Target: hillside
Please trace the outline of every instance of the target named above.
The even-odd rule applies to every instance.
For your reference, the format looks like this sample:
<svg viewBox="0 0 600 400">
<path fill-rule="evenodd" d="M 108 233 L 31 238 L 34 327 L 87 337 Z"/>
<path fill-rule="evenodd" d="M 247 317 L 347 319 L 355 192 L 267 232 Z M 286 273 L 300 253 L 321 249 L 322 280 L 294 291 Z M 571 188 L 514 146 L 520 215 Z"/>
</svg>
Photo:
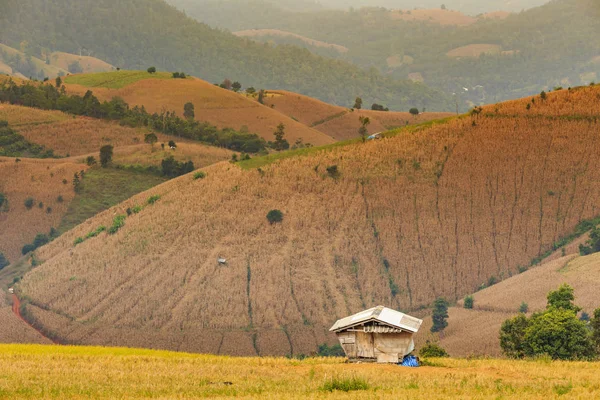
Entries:
<svg viewBox="0 0 600 400">
<path fill-rule="evenodd" d="M 345 140 L 354 139 L 359 136 L 358 131 L 361 125 L 359 119 L 361 117 L 368 117 L 371 121 L 367 131 L 372 134 L 410 125 L 420 124 L 428 121 L 450 117 L 455 114 L 447 113 L 424 113 L 414 116 L 407 112 L 388 112 L 365 110 L 353 110 L 328 104 L 306 96 L 285 91 L 277 91 L 269 90 L 264 99 L 265 105 L 329 136 L 337 140 Z"/>
<path fill-rule="evenodd" d="M 47 77 L 53 79 L 59 76 L 63 76 L 68 74 L 67 70 L 45 62 L 39 58 L 30 55 L 1 43 L 0 44 L 0 62 L 1 62 L 11 69 L 11 73 L 6 73 L 9 75 L 13 75 L 19 77 L 24 77 L 38 79 L 42 80 Z"/>
<path fill-rule="evenodd" d="M 594 144 L 597 120 L 577 115 L 588 107 L 588 101 L 572 102 L 574 92 L 592 102 L 600 92 L 599 86 L 552 93 L 544 100 L 537 96 L 538 115 L 502 116 L 503 104 L 470 116 L 416 128 L 406 128 L 378 142 L 345 144 L 276 155 L 235 165 L 223 162 L 204 169 L 208 176 L 200 181 L 186 175 L 159 186 L 89 220 L 35 253 L 44 263 L 26 276 L 18 288 L 32 302 L 27 308 L 32 318 L 59 339 L 70 343 L 137 346 L 242 355 L 296 354 L 313 352 L 319 344 L 334 341 L 327 331 L 333 320 L 377 303 L 408 311 L 428 306 L 438 295 L 457 301 L 491 279 L 504 280 L 544 253 L 562 237 L 571 233 L 579 221 L 599 214 L 598 170 L 592 167 L 598 149 Z M 128 218 L 116 235 L 103 235 L 73 247 L 75 240 L 102 225 L 111 226 L 113 217 L 136 205 L 145 204 L 151 195 L 161 195 L 160 200 Z M 284 213 L 283 223 L 270 225 L 264 216 L 274 208 Z M 550 113 L 558 102 L 571 112 L 563 117 Z M 227 258 L 227 266 L 218 266 L 217 257 Z"/>
<path fill-rule="evenodd" d="M 49 62 L 50 64 L 68 71 L 72 73 L 91 73 L 106 72 L 115 70 L 115 67 L 109 64 L 104 61 L 94 57 L 71 54 L 63 52 L 54 52 L 49 55 Z"/>
<path fill-rule="evenodd" d="M 321 145 L 335 142 L 332 138 L 324 134 L 241 95 L 195 78 L 181 79 L 174 79 L 167 73 L 151 75 L 146 72 L 124 71 L 101 74 L 91 74 L 67 77 L 65 81 L 68 92 L 83 95 L 89 88 L 101 100 L 109 100 L 116 96 L 121 98 L 131 105 L 143 105 L 148 112 L 174 111 L 183 117 L 184 105 L 189 102 L 194 103 L 196 120 L 208 122 L 220 128 L 232 128 L 238 130 L 245 126 L 250 133 L 256 133 L 267 140 L 273 140 L 273 134 L 280 123 L 286 125 L 286 138 L 292 143 L 301 138 L 306 143 Z"/>
<path fill-rule="evenodd" d="M 4 343 L 51 344 L 51 342 L 46 339 L 15 315 L 11 306 L 5 299 L 3 292 L 0 296 L 0 317 L 2 321 L 2 325 L 0 328 L 0 342 Z"/>
<path fill-rule="evenodd" d="M 10 47 L 25 42 L 29 43 L 29 53 L 39 55 L 44 49 L 79 54 L 82 49 L 92 51 L 95 56 L 118 68 L 144 70 L 155 65 L 159 70 L 180 71 L 214 82 L 222 82 L 225 78 L 240 82 L 246 87 L 281 89 L 298 92 L 336 104 L 346 104 L 360 94 L 369 102 L 387 103 L 392 109 L 406 109 L 416 105 L 439 111 L 451 109 L 452 102 L 449 95 L 409 81 L 393 79 L 374 70 L 362 69 L 347 62 L 320 57 L 300 48 L 291 46 L 266 46 L 199 23 L 161 0 L 135 0 L 116 3 L 109 0 L 8 0 L 0 19 L 0 35 Z"/>
</svg>

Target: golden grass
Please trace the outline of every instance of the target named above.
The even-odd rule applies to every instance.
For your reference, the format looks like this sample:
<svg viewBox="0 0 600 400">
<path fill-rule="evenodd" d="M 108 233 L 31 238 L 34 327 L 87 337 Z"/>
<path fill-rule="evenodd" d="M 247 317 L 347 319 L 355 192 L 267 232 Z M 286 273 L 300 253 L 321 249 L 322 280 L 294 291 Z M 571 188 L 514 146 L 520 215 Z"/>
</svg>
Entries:
<svg viewBox="0 0 600 400">
<path fill-rule="evenodd" d="M 490 105 L 485 107 L 485 112 L 507 116 L 527 116 L 532 117 L 537 116 L 560 117 L 597 117 L 600 113 L 600 85 L 573 88 L 569 90 L 568 88 L 548 93 L 546 100 L 542 99 L 540 94 L 534 96 L 516 100 L 509 101 L 495 105 Z M 526 109 L 529 103 L 530 109 Z"/>
<path fill-rule="evenodd" d="M 343 359 L 309 359 L 300 361 L 277 358 L 236 358 L 116 348 L 1 345 L 0 350 L 0 396 L 13 399 L 60 399 L 83 398 L 105 399 L 124 398 L 132 399 L 143 398 L 171 399 L 176 398 L 225 397 L 302 399 L 307 398 L 411 398 L 418 399 L 483 398 L 546 399 L 565 395 L 569 398 L 585 399 L 597 397 L 600 387 L 600 380 L 595 363 L 573 362 L 435 359 L 435 366 L 410 369 L 391 365 L 345 364 Z M 338 379 L 358 378 L 368 383 L 368 390 L 324 392 L 323 385 L 334 377 Z"/>
<path fill-rule="evenodd" d="M 60 160 L 51 160 L 23 159 L 16 163 L 14 158 L 0 158 L 0 191 L 7 196 L 9 203 L 9 209 L 0 213 L 0 251 L 4 252 L 11 262 L 15 262 L 21 255 L 22 246 L 33 241 L 37 233 L 48 233 L 51 227 L 58 227 L 62 218 L 67 211 L 68 206 L 74 195 L 72 183 L 74 173 L 88 168 L 84 165 L 72 161 Z M 36 200 L 34 207 L 30 210 L 25 209 L 24 202 L 28 197 L 32 197 Z M 58 202 L 58 196 L 63 196 L 63 202 Z M 43 208 L 38 207 L 39 202 L 43 202 Z M 48 214 L 47 207 L 51 207 L 52 211 Z M 63 179 L 67 179 L 67 184 L 62 183 Z"/>
<path fill-rule="evenodd" d="M 280 123 L 284 123 L 286 127 L 286 137 L 292 144 L 299 138 L 315 145 L 322 145 L 334 142 L 332 138 L 316 130 L 299 123 L 269 107 L 264 106 L 242 95 L 215 86 L 207 82 L 194 78 L 184 79 L 158 79 L 150 78 L 135 81 L 126 85 L 119 89 L 109 89 L 102 87 L 97 87 L 93 89 L 94 94 L 102 100 L 109 100 L 116 96 L 121 97 L 131 105 L 143 105 L 150 112 L 174 111 L 182 117 L 184 106 L 187 102 L 192 102 L 195 106 L 196 120 L 205 121 L 222 128 L 240 129 L 244 127 L 268 140 L 273 140 L 273 134 Z M 84 94 L 90 87 L 101 81 L 92 75 L 80 75 L 78 79 L 71 78 L 67 79 L 67 90 L 71 93 Z M 103 79 L 109 80 L 112 73 L 106 73 Z M 84 79 L 91 81 L 85 84 Z"/>
<path fill-rule="evenodd" d="M 132 146 L 144 144 L 144 138 L 148 131 L 144 128 L 136 128 L 124 127 L 112 122 L 82 117 L 79 117 L 48 125 L 31 125 L 18 128 L 18 132 L 28 140 L 54 150 L 55 154 L 62 156 L 78 156 L 99 152 L 100 147 L 108 144 L 112 145 L 117 149 L 124 146 Z M 168 143 L 173 137 L 157 133 L 159 143 Z M 24 115 L 29 109 L 23 109 Z M 94 155 L 98 160 L 98 154 Z"/>
<path fill-rule="evenodd" d="M 448 57 L 478 57 L 483 54 L 498 54 L 502 51 L 502 47 L 500 45 L 490 44 L 472 44 L 450 50 L 447 54 Z"/>
<path fill-rule="evenodd" d="M 22 127 L 31 125 L 50 124 L 71 119 L 72 117 L 59 111 L 50 111 L 30 108 L 26 107 L 4 104 L 0 104 L 0 120 L 7 121 L 12 128 Z"/>
<path fill-rule="evenodd" d="M 226 149 L 203 145 L 198 143 L 186 142 L 178 142 L 176 150 L 170 150 L 167 145 L 167 150 L 162 150 L 160 145 L 156 144 L 153 149 L 149 144 L 141 144 L 123 147 L 115 149 L 115 153 L 113 159 L 116 164 L 127 165 L 151 165 L 160 166 L 163 159 L 171 155 L 178 161 L 185 162 L 192 161 L 197 169 L 201 168 L 223 161 L 230 160 L 234 152 Z"/>
<path fill-rule="evenodd" d="M 55 66 L 68 71 L 70 65 L 76 62 L 78 62 L 84 73 L 91 73 L 106 72 L 114 70 L 115 67 L 100 59 L 88 56 L 82 56 L 61 52 L 53 52 L 49 57 L 50 63 Z"/>
<path fill-rule="evenodd" d="M 241 31 L 233 32 L 234 35 L 241 37 L 248 37 L 252 38 L 266 36 L 272 36 L 289 37 L 300 40 L 313 47 L 333 49 L 340 53 L 346 53 L 350 50 L 346 47 L 341 45 L 324 42 L 299 35 L 291 32 L 275 29 L 251 29 Z"/>
</svg>

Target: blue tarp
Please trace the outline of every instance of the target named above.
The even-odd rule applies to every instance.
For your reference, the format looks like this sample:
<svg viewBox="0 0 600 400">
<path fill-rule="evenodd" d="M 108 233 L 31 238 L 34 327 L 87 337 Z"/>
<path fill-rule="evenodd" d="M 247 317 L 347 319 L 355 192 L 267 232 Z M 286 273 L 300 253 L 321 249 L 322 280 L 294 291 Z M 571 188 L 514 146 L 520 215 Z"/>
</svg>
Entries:
<svg viewBox="0 0 600 400">
<path fill-rule="evenodd" d="M 419 367 L 419 365 L 417 357 L 410 355 L 411 356 L 406 356 L 400 364 L 401 366 L 408 367 Z"/>
</svg>

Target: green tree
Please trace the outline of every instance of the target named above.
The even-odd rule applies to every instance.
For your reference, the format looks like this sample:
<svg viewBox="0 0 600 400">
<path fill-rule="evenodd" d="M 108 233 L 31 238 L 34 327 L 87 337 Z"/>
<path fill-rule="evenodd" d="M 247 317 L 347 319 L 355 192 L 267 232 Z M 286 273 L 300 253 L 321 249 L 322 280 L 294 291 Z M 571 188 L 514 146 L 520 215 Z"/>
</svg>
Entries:
<svg viewBox="0 0 600 400">
<path fill-rule="evenodd" d="M 81 191 L 81 182 L 80 178 L 79 173 L 75 173 L 74 176 L 72 183 L 74 188 L 74 190 L 77 194 L 78 193 Z"/>
<path fill-rule="evenodd" d="M 74 61 L 73 63 L 69 64 L 68 69 L 69 72 L 73 74 L 78 74 L 83 73 L 83 69 L 80 64 L 79 61 Z"/>
<path fill-rule="evenodd" d="M 366 117 L 362 116 L 358 118 L 361 125 L 359 129 L 359 135 L 364 143 L 366 140 L 368 136 L 368 126 L 371 122 L 369 117 Z"/>
<path fill-rule="evenodd" d="M 10 263 L 3 253 L 1 251 L 0 254 L 0 270 L 1 270 L 10 264 Z"/>
<path fill-rule="evenodd" d="M 275 141 L 273 147 L 275 150 L 280 151 L 289 149 L 290 146 L 288 140 L 284 139 L 285 133 L 285 125 L 282 123 L 280 123 L 277 128 L 275 132 L 274 131 Z"/>
<path fill-rule="evenodd" d="M 418 109 L 419 108 L 411 108 L 409 111 L 409 113 L 414 117 L 418 116 L 420 113 Z"/>
<path fill-rule="evenodd" d="M 256 93 L 256 89 L 254 87 L 250 87 L 246 89 L 246 93 L 252 95 Z"/>
<path fill-rule="evenodd" d="M 547 354 L 554 359 L 567 360 L 586 359 L 594 356 L 594 350 L 590 334 L 584 322 L 580 321 L 575 313 L 571 309 L 552 308 L 544 312 L 533 316 L 525 332 L 525 348 L 528 356 L 533 356 L 543 354 Z"/>
<path fill-rule="evenodd" d="M 501 327 L 500 334 L 500 345 L 504 353 L 507 357 L 520 359 L 525 357 L 527 353 L 525 343 L 525 334 L 529 324 L 527 317 L 523 314 L 519 314 L 519 315 L 511 319 L 504 321 Z"/>
<path fill-rule="evenodd" d="M 56 88 L 61 88 L 62 84 L 62 78 L 59 76 L 58 76 L 55 81 L 56 85 Z"/>
<path fill-rule="evenodd" d="M 529 307 L 527 303 L 523 301 L 519 308 L 519 312 L 524 314 L 528 312 L 529 311 Z"/>
<path fill-rule="evenodd" d="M 0 193 L 0 212 L 1 210 L 1 209 L 5 203 L 6 201 L 6 197 L 1 191 Z"/>
<path fill-rule="evenodd" d="M 232 88 L 232 81 L 229 79 L 225 79 L 220 85 L 220 87 L 227 90 L 231 90 Z"/>
<path fill-rule="evenodd" d="M 264 104 L 264 97 L 265 93 L 264 90 L 261 89 L 258 94 L 258 101 L 260 104 Z"/>
<path fill-rule="evenodd" d="M 193 104 L 194 103 L 189 102 L 184 105 L 184 117 L 189 121 L 194 119 L 195 117 L 195 108 Z"/>
<path fill-rule="evenodd" d="M 148 73 L 151 74 L 155 74 L 157 71 L 156 67 L 149 67 L 147 70 Z"/>
<path fill-rule="evenodd" d="M 356 97 L 355 102 L 353 108 L 359 110 L 362 108 L 363 101 L 361 97 Z"/>
<path fill-rule="evenodd" d="M 101 147 L 100 152 L 100 162 L 102 167 L 105 168 L 112 162 L 113 153 L 113 149 L 114 149 L 112 145 L 106 145 Z"/>
<path fill-rule="evenodd" d="M 474 305 L 474 297 L 471 295 L 467 296 L 466 296 L 464 300 L 464 308 L 467 309 L 473 309 Z"/>
<path fill-rule="evenodd" d="M 575 297 L 573 288 L 567 284 L 562 284 L 558 290 L 550 292 L 547 297 L 548 302 L 547 309 L 551 309 L 553 308 L 560 309 L 569 310 L 576 314 L 582 309 L 574 304 Z"/>
<path fill-rule="evenodd" d="M 169 140 L 168 145 L 169 147 L 173 149 L 177 148 L 177 144 L 172 140 Z"/>
<path fill-rule="evenodd" d="M 448 303 L 444 298 L 439 298 L 434 301 L 433 307 L 434 307 L 432 316 L 433 324 L 431 328 L 431 333 L 439 332 L 443 331 L 448 325 L 447 318 L 449 317 L 448 312 Z"/>
<path fill-rule="evenodd" d="M 35 203 L 35 201 L 32 197 L 28 197 L 24 202 L 25 207 L 29 210 L 31 210 L 33 207 Z"/>
<path fill-rule="evenodd" d="M 158 141 L 156 134 L 152 133 L 147 133 L 144 138 L 144 142 L 151 145 L 153 151 L 155 143 Z"/>
<path fill-rule="evenodd" d="M 596 350 L 596 352 L 600 354 L 600 308 L 594 311 L 594 315 L 591 321 L 592 335 L 592 340 Z"/>
<path fill-rule="evenodd" d="M 238 92 L 241 90 L 242 86 L 240 82 L 236 81 L 234 82 L 233 82 L 231 87 L 233 91 L 237 93 Z"/>
<path fill-rule="evenodd" d="M 436 343 L 432 343 L 428 340 L 427 343 L 421 348 L 419 352 L 419 356 L 423 358 L 441 358 L 450 357 L 446 350 Z"/>
<path fill-rule="evenodd" d="M 270 211 L 269 211 L 267 215 L 267 219 L 271 225 L 275 224 L 276 223 L 281 223 L 283 220 L 283 213 L 279 210 L 275 209 Z"/>
</svg>

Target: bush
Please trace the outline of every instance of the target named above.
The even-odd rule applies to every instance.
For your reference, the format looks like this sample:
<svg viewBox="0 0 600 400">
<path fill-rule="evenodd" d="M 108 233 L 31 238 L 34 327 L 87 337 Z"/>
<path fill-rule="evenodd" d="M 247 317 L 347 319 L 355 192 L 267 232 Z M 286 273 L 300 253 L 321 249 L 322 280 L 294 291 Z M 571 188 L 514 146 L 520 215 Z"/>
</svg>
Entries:
<svg viewBox="0 0 600 400">
<path fill-rule="evenodd" d="M 34 198 L 30 197 L 28 197 L 24 202 L 25 207 L 29 210 L 31 210 L 33 207 L 35 203 L 35 202 Z"/>
<path fill-rule="evenodd" d="M 22 254 L 25 255 L 35 250 L 36 249 L 34 245 L 32 244 L 26 244 L 22 249 Z"/>
<path fill-rule="evenodd" d="M 524 314 L 528 312 L 529 310 L 528 304 L 526 302 L 522 302 L 522 303 L 519 308 L 519 312 Z"/>
<path fill-rule="evenodd" d="M 152 205 L 156 203 L 161 198 L 160 195 L 154 195 L 150 197 L 149 197 L 147 201 L 147 204 Z"/>
<path fill-rule="evenodd" d="M 329 176 L 335 179 L 339 177 L 340 173 L 337 165 L 331 165 L 326 168 L 326 170 Z"/>
<path fill-rule="evenodd" d="M 81 237 L 77 237 L 79 238 L 76 238 L 74 242 L 74 246 L 78 246 L 76 245 L 80 244 L 84 242 L 84 239 Z"/>
<path fill-rule="evenodd" d="M 470 295 L 471 296 L 466 296 L 464 300 L 464 308 L 467 309 L 473 309 L 474 305 L 474 297 Z"/>
<path fill-rule="evenodd" d="M 425 346 L 421 348 L 419 352 L 419 356 L 425 358 L 441 358 L 450 357 L 446 350 L 436 343 L 432 343 L 428 341 Z"/>
<path fill-rule="evenodd" d="M 88 166 L 92 166 L 96 164 L 97 162 L 94 156 L 88 156 L 86 159 L 86 163 Z"/>
<path fill-rule="evenodd" d="M 3 253 L 1 251 L 0 254 L 0 270 L 1 270 L 10 264 L 10 263 Z"/>
<path fill-rule="evenodd" d="M 157 72 L 157 71 L 156 67 L 149 67 L 147 70 L 148 73 L 153 74 Z"/>
<path fill-rule="evenodd" d="M 317 355 L 321 357 L 344 357 L 345 353 L 341 345 L 339 343 L 332 346 L 328 346 L 327 344 L 323 344 L 318 346 L 318 351 Z"/>
<path fill-rule="evenodd" d="M 206 177 L 206 173 L 201 171 L 197 171 L 199 172 L 194 173 L 193 178 L 194 180 L 203 179 Z"/>
<path fill-rule="evenodd" d="M 276 223 L 281 223 L 283 220 L 283 213 L 279 210 L 275 209 L 270 211 L 269 211 L 267 215 L 267 218 L 270 224 L 272 225 Z"/>
<path fill-rule="evenodd" d="M 118 215 L 114 217 L 112 226 L 108 229 L 108 234 L 113 235 L 115 234 L 125 225 L 126 215 Z"/>
<path fill-rule="evenodd" d="M 333 377 L 326 381 L 320 388 L 321 390 L 330 392 L 337 391 L 341 391 L 346 392 L 360 390 L 368 390 L 370 387 L 369 383 L 364 379 L 359 377 L 353 377 L 349 378 L 345 377 Z"/>
<path fill-rule="evenodd" d="M 57 202 L 59 203 L 63 203 L 64 201 L 64 199 L 62 195 L 59 195 L 57 198 Z"/>
<path fill-rule="evenodd" d="M 0 191 L 0 209 L 3 206 L 6 201 L 6 196 L 2 193 Z"/>
</svg>

